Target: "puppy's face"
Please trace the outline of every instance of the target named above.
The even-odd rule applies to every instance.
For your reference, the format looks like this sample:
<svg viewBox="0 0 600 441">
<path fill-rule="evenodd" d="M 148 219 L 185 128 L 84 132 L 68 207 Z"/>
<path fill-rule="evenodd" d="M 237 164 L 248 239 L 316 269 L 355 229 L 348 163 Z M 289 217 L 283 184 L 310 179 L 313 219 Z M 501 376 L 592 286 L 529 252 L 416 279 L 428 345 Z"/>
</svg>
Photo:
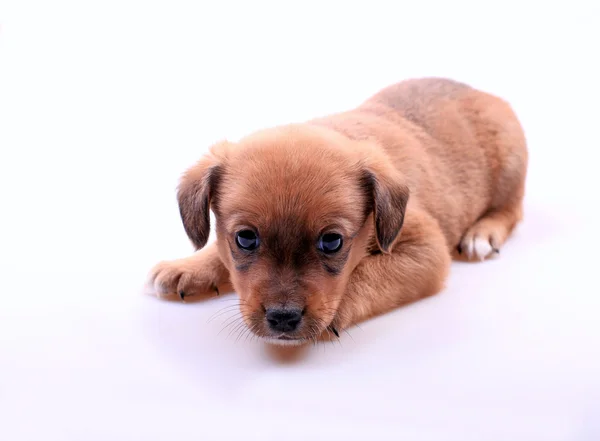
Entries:
<svg viewBox="0 0 600 441">
<path fill-rule="evenodd" d="M 389 167 L 366 166 L 365 149 L 332 132 L 299 126 L 268 130 L 245 139 L 237 145 L 223 143 L 214 147 L 211 155 L 204 158 L 184 176 L 179 193 L 180 210 L 186 231 L 198 248 L 205 245 L 209 232 L 209 206 L 215 213 L 217 240 L 221 258 L 230 272 L 231 282 L 240 296 L 242 316 L 253 333 L 278 343 L 297 343 L 319 336 L 334 320 L 352 272 L 361 259 L 378 249 L 387 251 L 401 228 L 408 191 Z"/>
</svg>

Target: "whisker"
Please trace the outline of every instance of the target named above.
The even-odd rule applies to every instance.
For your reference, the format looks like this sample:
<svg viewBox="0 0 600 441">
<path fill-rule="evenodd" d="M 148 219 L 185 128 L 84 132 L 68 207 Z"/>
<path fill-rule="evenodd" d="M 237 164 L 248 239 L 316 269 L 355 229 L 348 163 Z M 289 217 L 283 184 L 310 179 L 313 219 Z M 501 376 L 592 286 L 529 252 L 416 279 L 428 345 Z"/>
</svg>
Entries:
<svg viewBox="0 0 600 441">
<path fill-rule="evenodd" d="M 237 314 L 234 319 L 229 321 L 219 332 L 217 335 L 222 334 L 220 333 L 224 331 L 228 328 L 238 323 L 239 323 L 240 320 L 243 320 L 243 316 L 241 314 Z"/>
<path fill-rule="evenodd" d="M 349 332 L 345 329 L 342 330 L 351 338 L 351 339 L 355 344 L 355 341 Z"/>
<path fill-rule="evenodd" d="M 313 327 L 311 327 L 315 330 L 312 333 L 313 346 L 317 346 L 318 342 L 317 341 L 318 333 L 318 329 L 313 323 Z"/>
<path fill-rule="evenodd" d="M 225 321 L 223 329 L 225 329 L 231 325 L 231 323 L 235 322 L 236 321 L 242 316 L 242 312 L 240 311 L 229 317 L 225 320 Z"/>
<path fill-rule="evenodd" d="M 234 297 L 219 297 L 218 299 L 214 299 L 214 302 L 227 302 L 236 301 L 240 303 L 240 304 L 244 303 L 243 304 L 247 303 L 244 300 L 237 296 L 232 296 Z"/>
<path fill-rule="evenodd" d="M 249 336 L 256 336 L 256 335 L 255 331 L 259 328 L 259 324 L 257 323 L 253 323 L 252 326 L 251 326 L 247 328 L 248 330 L 245 334 L 244 342 L 245 344 Z M 253 339 L 249 340 L 252 341 L 252 340 Z"/>
<path fill-rule="evenodd" d="M 308 338 L 313 341 L 312 342 L 313 346 L 316 346 L 318 342 L 317 339 L 319 331 L 319 329 L 316 323 L 314 322 L 310 325 L 309 329 L 309 333 Z"/>
<path fill-rule="evenodd" d="M 328 325 L 327 325 L 325 329 L 326 329 L 330 336 L 332 344 L 334 344 L 334 341 L 337 341 L 343 348 L 339 334 L 339 333 L 335 327 L 330 324 Z M 332 338 L 334 337 L 331 337 L 330 331 L 334 333 L 337 338 L 335 339 Z"/>
<path fill-rule="evenodd" d="M 313 338 L 314 330 L 314 324 L 310 324 L 312 325 L 308 328 L 308 332 L 306 338 L 308 340 L 310 340 L 314 348 L 314 336 Z"/>
<path fill-rule="evenodd" d="M 232 330 L 234 330 L 239 326 L 241 319 L 242 321 L 241 317 L 235 321 L 229 325 L 228 324 L 229 331 L 226 336 L 225 339 L 227 339 L 232 332 Z M 222 331 L 226 331 L 227 329 L 228 328 L 223 328 Z M 221 334 L 221 330 L 218 334 L 218 335 Z"/>
<path fill-rule="evenodd" d="M 241 305 L 230 305 L 220 309 L 217 311 L 209 318 L 207 323 L 209 323 L 216 318 L 226 313 L 227 312 L 231 312 L 231 310 L 233 310 L 237 308 Z"/>
<path fill-rule="evenodd" d="M 244 341 L 245 344 L 248 338 L 248 337 L 253 335 L 256 336 L 256 335 L 254 332 L 257 327 L 257 324 L 255 323 L 249 328 L 250 332 L 247 333 L 245 338 Z M 252 339 L 249 341 L 252 342 Z"/>
<path fill-rule="evenodd" d="M 253 343 L 256 338 L 258 341 L 259 336 L 255 333 L 257 332 L 253 332 L 252 335 L 251 340 L 250 338 L 250 343 Z"/>
<path fill-rule="evenodd" d="M 236 344 L 242 337 L 242 336 L 247 335 L 248 332 L 250 332 L 250 327 L 246 326 L 244 330 L 243 328 L 239 333 L 238 336 L 235 341 Z"/>
<path fill-rule="evenodd" d="M 329 337 L 331 343 L 333 344 L 334 340 L 332 334 L 329 329 L 329 326 L 325 326 L 325 329 Z M 325 323 L 321 320 L 323 323 L 324 326 L 325 324 Z"/>
<path fill-rule="evenodd" d="M 242 330 L 244 326 L 246 326 L 244 319 L 242 318 L 238 324 L 234 327 L 231 330 L 227 336 L 228 339 L 231 335 L 241 331 Z"/>
</svg>

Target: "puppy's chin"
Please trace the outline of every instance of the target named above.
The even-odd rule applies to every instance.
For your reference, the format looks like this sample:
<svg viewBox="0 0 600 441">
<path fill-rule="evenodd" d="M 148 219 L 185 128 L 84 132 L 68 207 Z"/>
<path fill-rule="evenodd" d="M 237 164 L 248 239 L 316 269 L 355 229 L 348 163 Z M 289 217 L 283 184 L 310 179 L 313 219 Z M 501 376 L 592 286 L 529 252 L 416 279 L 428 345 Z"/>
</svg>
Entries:
<svg viewBox="0 0 600 441">
<path fill-rule="evenodd" d="M 307 343 L 308 341 L 309 340 L 303 338 L 301 339 L 282 339 L 270 337 L 261 337 L 263 341 L 264 341 L 272 345 L 281 346 L 300 346 Z"/>
</svg>

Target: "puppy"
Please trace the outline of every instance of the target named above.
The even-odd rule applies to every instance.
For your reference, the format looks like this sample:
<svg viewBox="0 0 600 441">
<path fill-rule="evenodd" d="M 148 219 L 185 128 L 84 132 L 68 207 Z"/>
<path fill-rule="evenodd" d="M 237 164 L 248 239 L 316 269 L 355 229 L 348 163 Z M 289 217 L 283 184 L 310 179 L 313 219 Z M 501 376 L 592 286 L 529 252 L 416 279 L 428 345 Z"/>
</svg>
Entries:
<svg viewBox="0 0 600 441">
<path fill-rule="evenodd" d="M 483 260 L 497 253 L 521 217 L 528 156 L 524 134 L 515 114 L 504 100 L 454 81 L 434 77 L 405 81 L 384 89 L 353 110 L 297 124 L 258 131 L 237 143 L 221 142 L 184 174 L 177 194 L 184 229 L 198 251 L 194 256 L 159 264 L 151 271 L 151 284 L 160 295 L 199 296 L 230 285 L 239 295 L 243 320 L 251 332 L 276 344 L 297 344 L 333 333 L 407 303 L 433 295 L 443 288 L 454 250 L 468 260 Z M 216 219 L 216 242 L 207 246 L 210 208 Z"/>
</svg>

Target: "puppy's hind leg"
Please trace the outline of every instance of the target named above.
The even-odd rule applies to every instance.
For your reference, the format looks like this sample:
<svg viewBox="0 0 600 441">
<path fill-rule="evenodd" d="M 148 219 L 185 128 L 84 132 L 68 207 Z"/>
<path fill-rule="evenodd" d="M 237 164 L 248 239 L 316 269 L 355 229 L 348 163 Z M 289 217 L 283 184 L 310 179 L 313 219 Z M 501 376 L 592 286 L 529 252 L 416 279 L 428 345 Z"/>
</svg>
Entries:
<svg viewBox="0 0 600 441">
<path fill-rule="evenodd" d="M 524 134 L 515 114 L 508 105 L 493 98 L 488 107 L 488 119 L 482 126 L 485 130 L 480 127 L 480 142 L 488 153 L 490 172 L 492 176 L 496 176 L 493 186 L 488 209 L 465 233 L 457 248 L 458 252 L 469 260 L 482 260 L 499 253 L 500 249 L 513 230 L 516 224 L 522 219 L 524 194 L 528 160 L 528 153 Z"/>
</svg>

